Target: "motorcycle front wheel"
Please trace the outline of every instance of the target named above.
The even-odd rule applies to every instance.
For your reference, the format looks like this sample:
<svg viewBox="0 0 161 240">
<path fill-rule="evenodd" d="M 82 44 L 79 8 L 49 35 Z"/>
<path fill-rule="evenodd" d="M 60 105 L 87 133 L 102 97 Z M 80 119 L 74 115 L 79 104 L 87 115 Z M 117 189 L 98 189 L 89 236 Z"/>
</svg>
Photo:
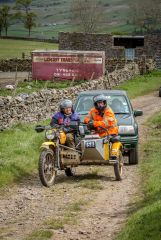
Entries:
<svg viewBox="0 0 161 240">
<path fill-rule="evenodd" d="M 41 152 L 39 160 L 39 166 L 38 171 L 39 169 L 39 175 L 41 182 L 45 187 L 49 187 L 53 185 L 55 181 L 56 176 L 55 163 L 55 155 L 53 151 L 54 150 L 49 149 L 45 149 Z"/>
<path fill-rule="evenodd" d="M 118 181 L 122 180 L 123 165 L 123 158 L 122 153 L 120 150 L 118 158 L 118 162 L 114 164 L 114 171 L 116 180 Z"/>
</svg>

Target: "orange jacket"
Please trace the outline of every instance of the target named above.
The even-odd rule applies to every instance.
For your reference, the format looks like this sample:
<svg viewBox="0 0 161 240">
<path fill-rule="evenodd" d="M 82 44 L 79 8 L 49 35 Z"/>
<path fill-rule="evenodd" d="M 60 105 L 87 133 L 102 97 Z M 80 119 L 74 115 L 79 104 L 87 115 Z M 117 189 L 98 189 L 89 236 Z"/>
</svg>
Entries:
<svg viewBox="0 0 161 240">
<path fill-rule="evenodd" d="M 94 126 L 98 132 L 100 136 L 101 137 L 102 137 L 109 134 L 118 134 L 118 130 L 117 121 L 113 112 L 111 108 L 109 107 L 107 107 L 101 115 L 100 113 L 96 108 L 92 108 L 89 113 L 87 117 L 85 117 L 84 121 L 87 125 L 90 120 L 94 120 Z M 108 132 L 104 131 L 99 127 L 102 126 L 104 128 L 108 129 Z M 102 131 L 99 133 L 100 129 Z"/>
</svg>

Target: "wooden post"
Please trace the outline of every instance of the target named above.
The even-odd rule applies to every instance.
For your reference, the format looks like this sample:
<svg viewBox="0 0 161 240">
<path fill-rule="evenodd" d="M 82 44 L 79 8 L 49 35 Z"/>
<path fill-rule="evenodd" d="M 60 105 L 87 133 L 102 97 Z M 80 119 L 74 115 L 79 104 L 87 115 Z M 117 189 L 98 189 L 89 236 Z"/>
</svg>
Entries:
<svg viewBox="0 0 161 240">
<path fill-rule="evenodd" d="M 72 80 L 69 87 L 72 87 L 74 83 L 75 79 L 75 75 L 72 79 Z"/>
<path fill-rule="evenodd" d="M 29 82 L 31 78 L 32 80 L 32 73 L 30 72 L 28 72 L 28 80 Z"/>
<path fill-rule="evenodd" d="M 96 72 L 93 72 L 89 80 L 90 82 L 92 80 L 95 73 Z"/>
<path fill-rule="evenodd" d="M 46 89 L 48 84 L 48 80 L 47 79 L 44 85 L 44 88 L 42 89 Z"/>
<path fill-rule="evenodd" d="M 18 83 L 17 72 L 17 64 L 16 66 L 15 79 L 15 87 L 13 91 L 13 96 L 15 96 L 17 88 Z"/>
</svg>

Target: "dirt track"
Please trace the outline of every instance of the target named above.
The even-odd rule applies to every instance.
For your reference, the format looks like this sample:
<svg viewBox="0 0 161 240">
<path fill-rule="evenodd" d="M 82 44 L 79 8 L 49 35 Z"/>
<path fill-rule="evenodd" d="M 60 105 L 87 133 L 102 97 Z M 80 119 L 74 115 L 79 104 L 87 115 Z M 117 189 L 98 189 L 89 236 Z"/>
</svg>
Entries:
<svg viewBox="0 0 161 240">
<path fill-rule="evenodd" d="M 93 240 L 97 239 L 106 240 L 111 240 L 120 229 L 126 221 L 128 212 L 132 205 L 134 200 L 138 193 L 139 180 L 138 167 L 136 166 L 130 166 L 126 165 L 124 168 L 124 177 L 123 181 L 119 182 L 114 181 L 113 168 L 108 166 L 90 167 L 81 167 L 77 169 L 76 177 L 70 179 L 62 174 L 59 175 L 56 185 L 49 189 L 42 187 L 38 178 L 37 173 L 32 177 L 28 178 L 20 184 L 4 190 L 0 197 L 0 239 L 11 240 L 19 240 L 26 239 L 27 236 L 35 230 L 45 229 L 44 221 L 47 220 L 62 216 L 72 204 L 77 203 L 84 202 L 82 210 L 77 212 L 77 221 L 75 225 L 65 224 L 64 229 L 53 230 L 53 240 L 65 240 L 88 239 Z M 144 111 L 144 115 L 137 118 L 140 126 L 140 131 L 141 141 L 143 140 L 144 134 L 146 128 L 143 124 L 147 119 L 150 116 L 161 109 L 161 98 L 158 97 L 156 92 L 146 96 L 138 98 L 132 101 L 134 108 L 138 108 Z M 102 189 L 98 190 L 86 189 L 82 184 L 87 178 L 94 179 Z M 99 171 L 97 176 L 91 174 L 95 170 Z"/>
<path fill-rule="evenodd" d="M 15 85 L 16 81 L 21 82 L 22 82 L 26 79 L 27 81 L 29 77 L 29 73 L 27 72 L 17 72 L 17 74 L 14 72 L 0 72 L 0 88 L 3 88 L 7 85 Z"/>
</svg>

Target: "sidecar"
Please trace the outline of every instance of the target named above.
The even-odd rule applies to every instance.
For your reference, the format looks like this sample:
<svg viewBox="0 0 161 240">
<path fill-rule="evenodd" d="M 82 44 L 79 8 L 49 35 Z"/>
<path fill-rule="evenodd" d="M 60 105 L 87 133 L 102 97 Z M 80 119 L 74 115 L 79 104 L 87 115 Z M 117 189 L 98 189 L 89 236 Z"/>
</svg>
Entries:
<svg viewBox="0 0 161 240">
<path fill-rule="evenodd" d="M 79 144 L 80 144 L 81 154 L 78 154 L 77 149 L 69 149 L 65 146 L 61 146 L 64 150 L 61 151 L 61 161 L 64 167 L 68 169 L 70 169 L 79 165 L 111 165 L 114 167 L 114 171 L 116 179 L 117 181 L 121 180 L 122 174 L 123 163 L 123 159 L 122 155 L 123 147 L 122 143 L 120 141 L 120 137 L 118 136 L 107 136 L 103 138 L 102 138 L 97 134 L 88 134 L 83 137 L 82 137 Z"/>
</svg>

